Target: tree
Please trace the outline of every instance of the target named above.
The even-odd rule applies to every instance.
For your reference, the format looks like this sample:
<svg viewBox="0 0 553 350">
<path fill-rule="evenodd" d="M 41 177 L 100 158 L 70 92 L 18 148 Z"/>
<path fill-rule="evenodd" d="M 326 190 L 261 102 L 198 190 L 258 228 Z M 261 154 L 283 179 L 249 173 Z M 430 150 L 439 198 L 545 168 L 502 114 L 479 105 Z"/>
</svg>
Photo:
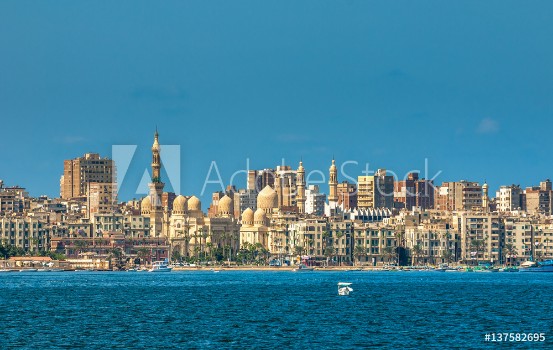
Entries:
<svg viewBox="0 0 553 350">
<path fill-rule="evenodd" d="M 150 251 L 149 249 L 145 247 L 140 247 L 137 252 L 137 256 L 140 260 L 141 264 L 146 260 L 146 258 L 150 256 Z"/>
<path fill-rule="evenodd" d="M 472 239 L 470 244 L 471 248 L 472 248 L 475 250 L 476 254 L 476 260 L 477 266 L 479 261 L 479 256 L 481 252 L 482 252 L 485 245 L 485 244 L 484 240 L 474 239 Z"/>
<path fill-rule="evenodd" d="M 395 251 L 394 247 L 389 246 L 384 248 L 383 252 L 385 256 L 388 261 L 388 263 L 390 263 L 392 259 L 395 255 Z"/>
<path fill-rule="evenodd" d="M 421 244 L 417 244 L 413 246 L 411 254 L 412 261 L 411 265 L 415 266 L 415 258 L 418 266 L 419 261 L 418 259 L 422 253 L 423 251 L 421 246 L 419 245 Z"/>
<path fill-rule="evenodd" d="M 453 253 L 448 249 L 442 251 L 441 257 L 446 263 L 450 263 L 452 261 L 453 257 Z"/>
<path fill-rule="evenodd" d="M 356 245 L 354 249 L 354 253 L 358 260 L 358 262 L 359 266 L 361 262 L 360 263 L 361 257 L 368 255 L 367 254 L 367 250 L 361 245 Z"/>
<path fill-rule="evenodd" d="M 515 245 L 511 243 L 507 243 L 504 245 L 504 249 L 506 253 L 507 260 L 507 264 L 510 266 L 512 266 L 512 260 L 515 255 L 516 257 L 517 252 L 516 251 Z"/>
</svg>

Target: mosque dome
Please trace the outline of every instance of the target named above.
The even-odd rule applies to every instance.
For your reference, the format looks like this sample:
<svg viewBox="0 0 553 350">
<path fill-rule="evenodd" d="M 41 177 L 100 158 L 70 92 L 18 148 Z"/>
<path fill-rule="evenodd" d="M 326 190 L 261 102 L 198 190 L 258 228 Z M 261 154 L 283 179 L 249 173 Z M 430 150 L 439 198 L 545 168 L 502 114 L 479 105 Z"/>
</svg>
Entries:
<svg viewBox="0 0 553 350">
<path fill-rule="evenodd" d="M 231 198 L 227 195 L 225 195 L 219 200 L 217 213 L 220 215 L 231 215 L 229 214 L 233 211 L 232 208 L 232 202 Z"/>
<path fill-rule="evenodd" d="M 256 225 L 260 225 L 264 226 L 266 223 L 267 216 L 264 210 L 260 208 L 258 208 L 255 213 L 254 216 L 254 224 Z"/>
<path fill-rule="evenodd" d="M 173 213 L 178 214 L 183 214 L 186 212 L 187 206 L 186 199 L 184 196 L 180 195 L 178 196 L 177 196 L 173 202 Z"/>
<path fill-rule="evenodd" d="M 254 213 L 252 209 L 250 208 L 246 208 L 242 214 L 242 224 L 245 225 L 253 225 L 254 221 Z"/>
<path fill-rule="evenodd" d="M 151 210 L 151 201 L 149 196 L 146 196 L 141 202 L 141 213 L 148 212 Z"/>
<path fill-rule="evenodd" d="M 268 185 L 260 192 L 259 193 L 257 199 L 257 206 L 258 208 L 267 210 L 268 209 L 277 208 L 278 206 L 278 200 L 276 191 L 273 189 Z"/>
<path fill-rule="evenodd" d="M 201 201 L 195 196 L 193 196 L 189 198 L 188 203 L 188 210 L 191 211 L 201 211 Z"/>
</svg>

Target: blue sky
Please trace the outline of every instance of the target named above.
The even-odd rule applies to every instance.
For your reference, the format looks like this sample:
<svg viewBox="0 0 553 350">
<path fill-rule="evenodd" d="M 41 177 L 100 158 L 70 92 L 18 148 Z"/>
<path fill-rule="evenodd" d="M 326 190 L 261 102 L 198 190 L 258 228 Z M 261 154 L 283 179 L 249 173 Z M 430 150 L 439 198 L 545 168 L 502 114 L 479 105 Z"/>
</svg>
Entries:
<svg viewBox="0 0 553 350">
<path fill-rule="evenodd" d="M 63 169 L 63 160 L 94 151 L 110 157 L 112 145 L 131 144 L 138 146 L 122 189 L 122 199 L 131 198 L 149 161 L 154 128 L 158 127 L 162 144 L 181 144 L 181 193 L 199 195 L 212 160 L 216 161 L 225 182 L 250 159 L 251 168 L 273 167 L 284 159 L 295 167 L 302 156 L 307 170 L 320 169 L 326 173 L 333 155 L 339 164 L 350 159 L 361 164 L 347 168 L 352 175 L 360 175 L 363 167 L 391 169 L 401 175 L 411 169 L 423 169 L 427 157 L 431 176 L 442 170 L 436 181 L 487 180 L 494 192 L 498 185 L 516 183 L 527 187 L 552 176 L 549 136 L 553 127 L 553 1 L 286 1 L 62 1 L 50 2 L 6 1 L 0 2 L 0 107 L 2 151 L 0 176 L 7 184 L 27 187 L 32 195 L 59 195 L 59 179 Z M 218 187 L 210 184 L 204 199 Z"/>
</svg>

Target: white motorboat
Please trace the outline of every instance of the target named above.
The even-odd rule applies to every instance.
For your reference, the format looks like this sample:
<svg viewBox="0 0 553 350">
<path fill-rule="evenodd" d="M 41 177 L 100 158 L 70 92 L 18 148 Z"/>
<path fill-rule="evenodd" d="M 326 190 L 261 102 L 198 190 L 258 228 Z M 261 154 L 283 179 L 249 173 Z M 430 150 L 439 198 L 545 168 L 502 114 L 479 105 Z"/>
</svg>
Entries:
<svg viewBox="0 0 553 350">
<path fill-rule="evenodd" d="M 302 272 L 313 271 L 314 269 L 313 267 L 309 267 L 304 264 L 301 264 L 297 266 L 299 267 L 293 269 L 294 272 Z"/>
<path fill-rule="evenodd" d="M 553 272 L 553 260 L 548 260 L 541 262 L 527 261 L 521 264 L 519 270 L 521 272 Z"/>
<path fill-rule="evenodd" d="M 338 295 L 342 296 L 346 296 L 350 294 L 353 290 L 350 286 L 353 284 L 351 283 L 343 282 L 339 282 L 338 285 Z"/>
<path fill-rule="evenodd" d="M 164 261 L 157 261 L 153 263 L 152 268 L 148 271 L 151 272 L 171 272 L 172 268 L 168 266 L 168 263 Z"/>
</svg>

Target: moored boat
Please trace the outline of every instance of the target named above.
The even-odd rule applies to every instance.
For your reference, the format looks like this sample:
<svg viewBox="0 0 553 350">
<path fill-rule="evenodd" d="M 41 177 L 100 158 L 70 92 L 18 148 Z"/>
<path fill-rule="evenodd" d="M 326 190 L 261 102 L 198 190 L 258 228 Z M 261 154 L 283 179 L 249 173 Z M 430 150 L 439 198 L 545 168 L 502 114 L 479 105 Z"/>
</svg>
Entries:
<svg viewBox="0 0 553 350">
<path fill-rule="evenodd" d="M 314 269 L 313 267 L 309 267 L 303 264 L 301 264 L 297 266 L 299 267 L 293 269 L 294 272 L 302 272 L 313 271 Z"/>
<path fill-rule="evenodd" d="M 164 261 L 157 261 L 153 263 L 152 268 L 148 271 L 151 272 L 171 272 L 172 268 L 168 266 L 168 264 Z"/>
<path fill-rule="evenodd" d="M 527 261 L 521 264 L 521 266 L 519 269 L 520 272 L 553 272 L 553 260 L 548 260 L 541 262 Z"/>
</svg>

